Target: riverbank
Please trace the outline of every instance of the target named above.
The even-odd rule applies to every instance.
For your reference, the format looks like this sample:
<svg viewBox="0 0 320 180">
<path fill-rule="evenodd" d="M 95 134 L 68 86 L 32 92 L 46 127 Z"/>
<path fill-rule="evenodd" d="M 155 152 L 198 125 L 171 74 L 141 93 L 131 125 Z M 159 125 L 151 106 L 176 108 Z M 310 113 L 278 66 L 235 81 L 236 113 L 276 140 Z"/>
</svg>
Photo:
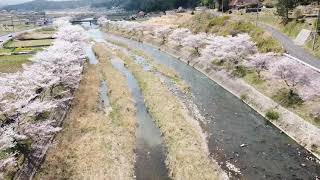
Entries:
<svg viewBox="0 0 320 180">
<path fill-rule="evenodd" d="M 216 71 L 213 69 L 207 69 L 208 66 L 199 62 L 194 61 L 188 62 L 187 57 L 178 56 L 178 53 L 174 53 L 172 50 L 164 48 L 160 48 L 161 50 L 173 55 L 180 60 L 188 64 L 207 76 L 225 89 L 230 92 L 236 96 L 268 120 L 286 134 L 308 150 L 310 152 L 320 159 L 320 154 L 319 150 L 315 151 L 314 147 L 320 147 L 320 129 L 302 119 L 301 117 L 283 107 L 268 97 L 264 95 L 243 80 L 235 77 L 231 77 L 227 72 L 223 71 Z M 277 120 L 271 120 L 266 117 L 266 113 L 272 109 L 280 114 L 280 118 Z"/>
<path fill-rule="evenodd" d="M 134 179 L 134 162 L 135 132 L 136 124 L 134 103 L 128 90 L 125 78 L 117 71 L 112 68 L 108 51 L 99 45 L 94 47 L 99 60 L 99 66 L 91 64 L 86 71 L 83 79 L 75 97 L 72 108 L 65 121 L 62 132 L 58 135 L 49 151 L 45 161 L 35 179 L 81 179 L 85 178 L 104 179 L 116 179 L 120 177 L 123 179 Z M 100 85 L 104 79 L 107 83 L 109 90 L 108 94 L 112 110 L 108 112 L 101 108 L 99 91 Z"/>
<path fill-rule="evenodd" d="M 131 71 L 138 81 L 148 109 L 163 135 L 167 149 L 168 150 L 166 163 L 170 172 L 170 176 L 174 179 L 193 179 L 197 178 L 202 179 L 228 179 L 227 175 L 221 170 L 219 166 L 214 160 L 210 158 L 204 135 L 198 123 L 190 116 L 186 109 L 184 109 L 180 102 L 163 84 L 160 79 L 151 73 L 143 71 L 139 65 L 135 64 L 133 59 L 128 55 L 123 52 L 118 50 L 116 52 L 117 56 L 124 60 L 129 70 Z"/>
<path fill-rule="evenodd" d="M 265 117 L 266 113 L 271 109 L 275 109 L 279 112 L 281 116 L 278 120 L 268 120 L 273 124 L 301 145 L 303 146 L 310 152 L 319 158 L 319 153 L 317 149 L 320 145 L 319 139 L 320 131 L 317 127 L 305 121 L 301 118 L 278 104 L 269 98 L 264 95 L 241 79 L 234 77 L 230 77 L 227 72 L 221 71 L 216 71 L 212 69 L 207 69 L 208 65 L 200 62 L 196 62 L 192 61 L 185 56 L 181 56 L 181 53 L 177 52 L 172 49 L 163 46 L 159 47 L 156 42 L 151 43 L 150 39 L 148 42 L 144 42 L 170 54 L 183 62 L 192 66 L 196 69 L 201 72 L 214 81 L 239 98 L 243 97 L 245 94 L 247 98 L 243 101 L 263 116 Z"/>
</svg>

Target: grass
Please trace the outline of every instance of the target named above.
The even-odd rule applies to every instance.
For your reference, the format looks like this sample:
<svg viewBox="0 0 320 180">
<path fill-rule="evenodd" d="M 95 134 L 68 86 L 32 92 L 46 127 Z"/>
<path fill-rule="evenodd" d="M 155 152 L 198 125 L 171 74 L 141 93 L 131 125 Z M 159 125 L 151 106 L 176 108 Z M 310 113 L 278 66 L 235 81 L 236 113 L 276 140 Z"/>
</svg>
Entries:
<svg viewBox="0 0 320 180">
<path fill-rule="evenodd" d="M 291 17 L 290 21 L 286 24 L 281 23 L 281 19 L 276 13 L 274 10 L 268 11 L 265 10 L 260 13 L 259 14 L 259 21 L 270 25 L 278 29 L 287 35 L 292 38 L 296 38 L 296 37 L 300 32 L 303 29 L 312 29 L 312 26 L 309 25 L 307 21 L 299 19 L 300 20 L 297 20 L 292 17 Z M 246 13 L 245 15 L 241 16 L 242 19 L 249 20 L 255 22 L 256 20 L 256 14 L 254 13 Z"/>
<path fill-rule="evenodd" d="M 288 89 L 284 88 L 283 88 L 279 90 L 279 91 L 274 94 L 273 99 L 280 104 L 286 107 L 296 108 L 297 107 L 301 106 L 303 103 L 303 101 L 299 95 L 295 93 L 291 94 L 290 93 Z"/>
<path fill-rule="evenodd" d="M 32 25 L 16 24 L 15 23 L 15 28 L 13 31 L 12 27 L 10 27 L 6 30 L 3 28 L 0 29 L 0 35 L 10 34 L 11 33 L 21 31 L 30 29 L 35 28 L 37 28 L 37 26 L 35 27 Z M 7 22 L 10 24 L 11 24 L 11 22 Z"/>
<path fill-rule="evenodd" d="M 163 65 L 156 62 L 155 61 L 154 59 L 144 53 L 143 51 L 131 48 L 125 44 L 119 42 L 108 40 L 115 45 L 125 48 L 130 51 L 131 51 L 135 54 L 144 58 L 147 62 L 148 63 L 154 67 L 156 71 L 157 71 L 171 79 L 175 81 L 181 91 L 184 92 L 188 93 L 190 90 L 187 84 L 181 80 L 175 72 L 171 69 Z"/>
<path fill-rule="evenodd" d="M 232 73 L 232 75 L 237 77 L 244 78 L 242 77 L 246 76 L 247 72 L 247 68 L 245 66 L 241 65 L 237 66 L 236 66 Z"/>
<path fill-rule="evenodd" d="M 57 30 L 53 28 L 49 28 L 45 27 L 47 28 L 43 28 L 35 30 L 31 32 L 27 32 L 22 34 L 17 37 L 17 39 L 22 40 L 35 39 L 33 40 L 40 39 L 50 39 L 54 36 L 53 35 L 56 31 Z"/>
<path fill-rule="evenodd" d="M 135 113 L 134 104 L 132 100 L 124 77 L 118 72 L 114 70 L 108 61 L 109 57 L 107 56 L 108 52 L 101 44 L 93 48 L 99 57 L 100 66 L 89 65 L 79 88 L 76 93 L 75 99 L 70 113 L 65 121 L 62 132 L 58 134 L 53 147 L 50 149 L 46 159 L 36 178 L 37 179 L 126 179 L 133 179 L 134 163 L 135 131 Z M 108 85 L 110 102 L 113 109 L 112 116 L 105 113 L 99 109 L 98 99 L 99 97 L 98 92 L 101 79 L 105 79 Z"/>
<path fill-rule="evenodd" d="M 245 76 L 244 77 L 244 78 L 249 84 L 260 85 L 264 83 L 266 81 L 258 77 L 258 75 L 255 71 L 251 71 L 247 70 L 247 72 Z"/>
<path fill-rule="evenodd" d="M 12 51 L 12 49 L 10 49 L 0 48 L 0 55 L 10 55 Z"/>
<path fill-rule="evenodd" d="M 313 51 L 313 42 L 312 38 L 310 38 L 306 45 L 306 49 L 310 52 L 314 54 L 316 57 L 320 58 L 320 37 L 318 37 L 315 43 L 315 47 Z"/>
<path fill-rule="evenodd" d="M 302 102 L 301 99 L 297 98 L 292 98 L 296 100 L 293 101 L 288 99 L 288 90 L 284 88 L 282 88 L 279 90 L 275 89 L 272 85 L 268 84 L 266 80 L 259 78 L 257 73 L 254 71 L 249 70 L 243 78 L 247 83 L 251 85 L 265 95 L 270 98 L 279 103 L 305 120 L 308 121 L 317 126 L 319 126 L 320 122 L 320 121 L 318 122 L 313 118 L 310 115 L 310 109 L 312 109 L 318 102 L 318 101 L 313 103 L 309 102 Z"/>
<path fill-rule="evenodd" d="M 208 156 L 208 152 L 205 140 L 202 134 L 201 129 L 195 120 L 190 117 L 186 111 L 181 105 L 178 99 L 161 83 L 160 79 L 151 72 L 146 72 L 138 65 L 134 63 L 132 59 L 118 50 L 117 55 L 127 64 L 129 69 L 138 81 L 145 100 L 146 105 L 154 120 L 163 134 L 168 151 L 166 164 L 167 163 L 171 175 L 173 179 L 217 179 L 220 175 L 220 167 L 216 164 L 214 164 Z"/>
<path fill-rule="evenodd" d="M 36 40 L 40 39 L 38 40 L 45 39 L 51 39 L 53 35 L 54 34 L 49 33 L 51 34 L 44 33 L 30 32 L 22 34 L 17 37 L 18 40 Z"/>
<path fill-rule="evenodd" d="M 27 47 L 33 47 L 50 46 L 52 44 L 53 40 L 51 39 L 43 39 L 39 40 L 35 40 L 19 41 L 16 40 L 10 41 L 3 46 L 6 48 L 10 48 Z"/>
<path fill-rule="evenodd" d="M 0 56 L 0 72 L 4 73 L 8 73 L 15 72 L 20 69 L 21 69 L 22 65 L 23 64 L 29 62 L 29 59 L 32 57 L 29 55 L 13 55 L 9 56 Z"/>
<path fill-rule="evenodd" d="M 298 22 L 294 20 L 290 21 L 289 23 L 282 27 L 282 31 L 287 35 L 292 38 L 296 38 L 298 34 L 299 34 L 302 29 L 306 28 L 306 24 L 301 22 Z"/>
<path fill-rule="evenodd" d="M 314 30 L 314 21 L 313 23 L 305 21 L 300 21 L 302 20 L 296 21 L 295 19 L 291 19 L 291 21 L 285 25 L 281 23 L 280 19 L 281 18 L 273 13 L 268 12 L 264 12 L 259 14 L 259 21 L 270 25 L 274 27 L 288 36 L 293 39 L 295 39 L 302 29 Z M 313 51 L 312 46 L 313 43 L 312 38 L 309 38 L 309 41 L 307 41 L 304 47 L 311 53 L 315 56 L 319 58 L 320 58 L 320 41 L 319 39 L 316 43 L 316 47 Z M 244 19 L 247 21 L 256 21 L 256 15 L 248 14 L 246 14 L 241 16 L 239 15 L 236 16 L 237 18 Z"/>
<path fill-rule="evenodd" d="M 280 118 L 280 114 L 277 112 L 273 110 L 268 110 L 266 114 L 266 117 L 271 120 L 278 120 Z"/>
<path fill-rule="evenodd" d="M 123 176 L 123 179 L 132 179 L 134 172 L 134 151 L 136 139 L 135 140 L 136 120 L 135 105 L 132 100 L 132 96 L 129 91 L 126 79 L 121 73 L 114 69 L 110 62 L 111 57 L 111 53 L 103 44 L 99 44 L 94 47 L 94 51 L 97 55 L 101 65 L 100 71 L 102 75 L 101 78 L 105 79 L 108 85 L 109 92 L 108 94 L 112 108 L 112 111 L 109 116 L 111 118 L 111 122 L 110 129 L 114 129 L 114 134 L 110 135 L 114 140 L 110 151 L 113 152 L 110 158 L 113 158 L 113 163 L 109 162 L 108 168 L 112 175 L 113 176 L 107 176 L 111 179 L 116 179 Z"/>
<path fill-rule="evenodd" d="M 251 23 L 245 21 L 232 18 L 229 16 L 220 16 L 216 17 L 211 15 L 207 13 L 200 13 L 202 14 L 195 15 L 192 20 L 184 24 L 182 24 L 179 26 L 190 28 L 194 32 L 202 32 L 213 33 L 224 36 L 229 35 L 235 35 L 241 33 L 248 33 L 252 38 L 252 39 L 256 44 L 259 51 L 263 53 L 270 52 L 284 52 L 279 42 L 274 39 L 271 35 L 265 32 Z"/>
</svg>

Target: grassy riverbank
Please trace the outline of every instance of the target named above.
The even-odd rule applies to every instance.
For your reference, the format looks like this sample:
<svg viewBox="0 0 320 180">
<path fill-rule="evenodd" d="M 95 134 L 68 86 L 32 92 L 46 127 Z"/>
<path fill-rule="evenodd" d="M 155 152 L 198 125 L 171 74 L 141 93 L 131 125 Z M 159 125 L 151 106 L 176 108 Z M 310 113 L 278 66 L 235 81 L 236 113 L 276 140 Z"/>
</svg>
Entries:
<svg viewBox="0 0 320 180">
<path fill-rule="evenodd" d="M 133 174 L 135 134 L 135 109 L 129 92 L 127 87 L 125 78 L 118 72 L 113 69 L 109 61 L 110 56 L 102 46 L 95 46 L 95 51 L 99 58 L 101 65 L 98 67 L 94 65 L 89 65 L 76 96 L 70 113 L 65 121 L 62 132 L 58 134 L 53 146 L 50 150 L 37 178 L 38 179 L 85 179 L 89 178 L 100 179 L 116 179 L 120 177 L 123 179 L 133 179 Z M 99 88 L 101 80 L 105 80 L 108 85 L 110 102 L 113 110 L 108 114 L 105 114 L 99 107 Z"/>
<path fill-rule="evenodd" d="M 265 32 L 251 23 L 241 20 L 236 19 L 226 15 L 220 16 L 214 16 L 208 13 L 201 13 L 196 15 L 189 20 L 180 24 L 181 27 L 185 27 L 190 29 L 196 33 L 200 32 L 213 33 L 217 35 L 221 35 L 225 36 L 230 35 L 235 35 L 241 33 L 248 33 L 251 37 L 254 42 L 255 42 L 258 49 L 260 53 L 273 52 L 283 52 L 283 50 L 280 43 L 274 39 L 271 35 Z"/>
<path fill-rule="evenodd" d="M 213 162 L 209 156 L 205 139 L 198 122 L 188 115 L 187 110 L 182 107 L 178 99 L 161 83 L 160 79 L 151 72 L 144 72 L 141 67 L 133 62 L 133 59 L 121 51 L 117 51 L 117 56 L 124 60 L 129 69 L 134 75 L 138 81 L 142 92 L 144 96 L 146 104 L 153 118 L 163 134 L 168 152 L 166 161 L 173 179 L 216 179 L 224 177 L 224 175 L 221 171 L 220 167 L 214 162 Z"/>
</svg>

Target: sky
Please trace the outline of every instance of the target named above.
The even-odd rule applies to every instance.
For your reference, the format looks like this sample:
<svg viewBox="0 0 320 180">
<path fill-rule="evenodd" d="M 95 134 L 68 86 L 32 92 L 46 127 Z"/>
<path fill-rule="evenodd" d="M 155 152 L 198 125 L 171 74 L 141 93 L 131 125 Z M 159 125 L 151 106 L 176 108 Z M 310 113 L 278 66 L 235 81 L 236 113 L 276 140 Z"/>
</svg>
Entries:
<svg viewBox="0 0 320 180">
<path fill-rule="evenodd" d="M 22 3 L 30 1 L 33 1 L 31 0 L 0 0 L 0 5 L 9 5 Z M 62 1 L 60 0 L 53 0 L 56 1 Z"/>
</svg>

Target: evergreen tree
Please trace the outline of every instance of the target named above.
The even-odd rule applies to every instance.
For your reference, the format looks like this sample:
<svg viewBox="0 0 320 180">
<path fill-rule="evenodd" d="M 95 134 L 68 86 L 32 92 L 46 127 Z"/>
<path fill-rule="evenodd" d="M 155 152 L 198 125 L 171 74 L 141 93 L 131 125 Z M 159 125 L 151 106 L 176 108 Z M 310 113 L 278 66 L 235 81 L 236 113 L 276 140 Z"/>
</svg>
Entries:
<svg viewBox="0 0 320 180">
<path fill-rule="evenodd" d="M 293 10 L 296 7 L 299 0 L 278 0 L 277 5 L 276 3 L 277 11 L 278 15 L 282 17 L 283 23 L 286 24 L 289 22 L 289 11 Z"/>
</svg>

